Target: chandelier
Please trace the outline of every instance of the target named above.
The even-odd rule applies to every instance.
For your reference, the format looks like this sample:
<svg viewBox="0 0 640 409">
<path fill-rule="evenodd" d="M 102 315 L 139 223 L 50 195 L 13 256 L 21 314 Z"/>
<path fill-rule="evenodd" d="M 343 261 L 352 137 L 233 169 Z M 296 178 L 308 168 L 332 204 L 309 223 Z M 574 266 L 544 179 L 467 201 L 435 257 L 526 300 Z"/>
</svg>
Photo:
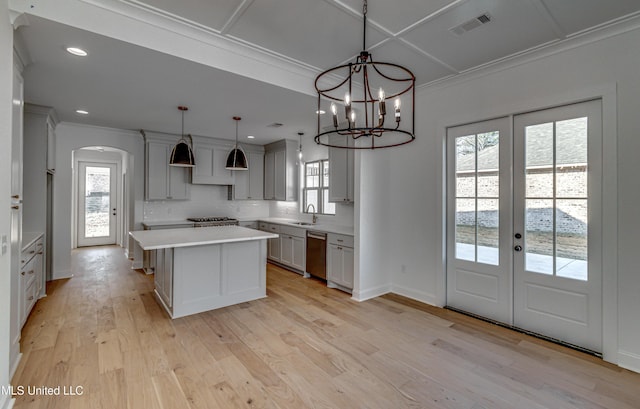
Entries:
<svg viewBox="0 0 640 409">
<path fill-rule="evenodd" d="M 317 133 L 314 139 L 317 144 L 336 148 L 359 149 L 372 149 L 394 147 L 412 142 L 415 138 L 414 129 L 415 77 L 411 71 L 397 64 L 374 61 L 372 55 L 366 49 L 367 0 L 363 5 L 363 49 L 355 61 L 329 69 L 321 73 L 315 80 L 315 86 L 317 93 Z M 330 112 L 331 120 L 322 118 L 324 111 L 321 106 L 327 99 L 330 103 Z M 391 101 L 391 107 L 387 108 L 387 101 Z"/>
</svg>

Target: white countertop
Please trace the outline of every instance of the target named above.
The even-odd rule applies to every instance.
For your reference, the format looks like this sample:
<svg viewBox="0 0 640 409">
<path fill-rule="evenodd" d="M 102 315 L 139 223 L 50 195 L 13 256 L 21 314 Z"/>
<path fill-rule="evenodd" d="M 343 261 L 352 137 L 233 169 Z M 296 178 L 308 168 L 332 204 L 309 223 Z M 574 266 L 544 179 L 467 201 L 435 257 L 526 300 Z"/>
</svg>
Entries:
<svg viewBox="0 0 640 409">
<path fill-rule="evenodd" d="M 38 239 L 44 235 L 44 233 L 42 232 L 22 232 L 22 246 L 21 251 L 24 251 L 26 248 L 32 244 Z"/>
<path fill-rule="evenodd" d="M 245 241 L 269 239 L 278 237 L 277 234 L 270 233 L 237 226 L 217 226 L 214 227 L 166 229 L 156 230 L 130 231 L 129 234 L 140 246 L 144 250 L 150 250 L 216 244 Z"/>
<path fill-rule="evenodd" d="M 346 226 L 321 223 L 305 225 L 299 225 L 291 223 L 293 222 L 297 222 L 301 220 L 282 218 L 269 218 L 258 218 L 259 221 L 289 226 L 290 227 L 295 227 L 302 228 L 308 230 L 318 231 L 323 232 L 340 234 L 353 236 L 354 234 L 353 226 Z"/>
</svg>

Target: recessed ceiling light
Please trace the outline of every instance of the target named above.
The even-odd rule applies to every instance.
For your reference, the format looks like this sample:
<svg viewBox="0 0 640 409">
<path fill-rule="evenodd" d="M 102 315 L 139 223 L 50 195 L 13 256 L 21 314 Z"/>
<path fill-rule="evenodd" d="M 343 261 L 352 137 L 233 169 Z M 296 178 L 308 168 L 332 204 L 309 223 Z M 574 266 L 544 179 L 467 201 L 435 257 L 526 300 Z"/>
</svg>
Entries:
<svg viewBox="0 0 640 409">
<path fill-rule="evenodd" d="M 84 50 L 80 48 L 74 47 L 68 47 L 67 46 L 66 51 L 74 55 L 83 57 L 88 55 L 88 53 Z"/>
<path fill-rule="evenodd" d="M 320 111 L 316 111 L 316 114 L 320 114 L 321 115 L 327 113 L 323 110 L 318 110 Z"/>
<path fill-rule="evenodd" d="M 80 109 L 77 109 L 75 112 L 78 114 L 84 115 L 88 115 L 89 113 L 88 111 Z"/>
<path fill-rule="evenodd" d="M 248 135 L 247 138 L 250 139 L 255 139 L 255 136 L 251 135 Z"/>
</svg>

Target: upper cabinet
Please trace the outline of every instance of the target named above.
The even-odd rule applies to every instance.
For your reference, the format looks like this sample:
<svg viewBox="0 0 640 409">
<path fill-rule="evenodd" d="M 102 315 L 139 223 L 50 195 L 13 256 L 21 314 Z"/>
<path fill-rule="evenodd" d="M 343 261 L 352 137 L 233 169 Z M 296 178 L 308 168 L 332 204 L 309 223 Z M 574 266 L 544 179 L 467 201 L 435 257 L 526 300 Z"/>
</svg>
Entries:
<svg viewBox="0 0 640 409">
<path fill-rule="evenodd" d="M 234 172 L 225 169 L 227 156 L 234 146 L 233 142 L 210 138 L 193 136 L 193 143 L 195 163 L 192 174 L 192 184 L 230 185 L 234 185 Z"/>
<path fill-rule="evenodd" d="M 354 150 L 345 148 L 330 148 L 328 149 L 329 153 L 329 202 L 337 202 L 348 203 L 354 201 Z M 344 137 L 340 136 L 336 136 L 329 140 L 332 144 L 341 146 L 346 143 L 353 144 L 353 140 L 349 139 L 346 142 Z"/>
<path fill-rule="evenodd" d="M 248 165 L 248 170 L 244 171 L 233 171 L 235 179 L 235 184 L 231 187 L 232 191 L 232 199 L 237 200 L 260 200 L 264 199 L 264 149 L 262 146 L 248 145 L 241 145 L 247 157 Z"/>
<path fill-rule="evenodd" d="M 182 200 L 189 199 L 190 195 L 189 182 L 190 168 L 168 166 L 173 147 L 179 139 L 174 135 L 163 134 L 152 132 L 142 132 L 145 139 L 145 200 Z"/>
<path fill-rule="evenodd" d="M 293 201 L 297 201 L 298 186 L 297 182 L 298 178 L 298 173 L 296 163 L 296 156 L 297 142 L 292 140 L 283 140 L 265 145 L 264 180 L 264 198 L 268 200 Z"/>
<path fill-rule="evenodd" d="M 22 159 L 23 169 L 23 191 L 22 195 L 23 203 L 22 223 L 23 231 L 34 232 L 44 232 L 47 224 L 47 174 L 54 172 L 55 167 L 54 163 L 55 141 L 51 140 L 55 137 L 56 114 L 53 108 L 30 104 L 24 104 L 23 138 L 24 150 Z"/>
</svg>

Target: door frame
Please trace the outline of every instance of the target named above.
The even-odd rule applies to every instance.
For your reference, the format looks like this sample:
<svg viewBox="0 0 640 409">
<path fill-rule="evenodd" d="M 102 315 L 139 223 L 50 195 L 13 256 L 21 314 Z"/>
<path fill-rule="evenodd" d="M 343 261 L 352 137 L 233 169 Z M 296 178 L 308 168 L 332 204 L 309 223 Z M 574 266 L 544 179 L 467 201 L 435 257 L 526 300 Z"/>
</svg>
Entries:
<svg viewBox="0 0 640 409">
<path fill-rule="evenodd" d="M 118 163 L 114 162 L 97 162 L 81 160 L 78 163 L 78 186 L 77 205 L 77 227 L 76 238 L 78 247 L 86 247 L 117 244 L 119 235 L 119 200 L 120 196 L 118 184 L 119 180 Z M 107 168 L 111 169 L 109 176 L 110 191 L 109 192 L 109 236 L 87 237 L 82 233 L 83 226 L 86 230 L 86 212 L 85 214 L 86 199 L 83 193 L 86 189 L 86 172 L 89 167 L 98 168 Z M 115 219 L 111 218 L 111 211 L 116 211 Z"/>
<path fill-rule="evenodd" d="M 72 196 L 71 203 L 72 208 L 71 227 L 71 249 L 78 248 L 78 239 L 79 201 L 79 182 L 80 174 L 79 170 L 80 162 L 89 162 L 99 164 L 116 164 L 116 190 L 117 194 L 116 203 L 117 212 L 116 217 L 116 237 L 115 244 L 119 246 L 123 246 L 123 232 L 128 228 L 123 225 L 125 208 L 123 187 L 122 180 L 123 172 L 122 155 L 121 150 L 111 150 L 102 152 L 95 150 L 85 149 L 95 147 L 85 147 L 74 150 L 72 156 L 73 170 Z"/>
<path fill-rule="evenodd" d="M 436 124 L 440 146 L 439 163 L 437 167 L 437 190 L 441 195 L 438 201 L 438 212 L 441 216 L 441 221 L 438 225 L 438 252 L 440 256 L 437 262 L 437 291 L 436 304 L 446 306 L 447 282 L 447 180 L 447 128 L 508 116 L 512 118 L 516 115 L 541 110 L 597 99 L 602 99 L 602 130 L 603 134 L 602 157 L 602 267 L 608 276 L 602 281 L 602 316 L 603 346 L 602 351 L 604 360 L 616 364 L 620 362 L 620 352 L 618 346 L 618 264 L 617 256 L 618 238 L 618 216 L 617 203 L 618 195 L 617 170 L 617 83 L 604 83 L 590 87 L 578 88 L 565 92 L 551 95 L 541 98 L 529 98 L 520 95 L 516 101 L 506 101 L 483 107 L 481 113 L 457 113 L 439 120 Z"/>
</svg>

